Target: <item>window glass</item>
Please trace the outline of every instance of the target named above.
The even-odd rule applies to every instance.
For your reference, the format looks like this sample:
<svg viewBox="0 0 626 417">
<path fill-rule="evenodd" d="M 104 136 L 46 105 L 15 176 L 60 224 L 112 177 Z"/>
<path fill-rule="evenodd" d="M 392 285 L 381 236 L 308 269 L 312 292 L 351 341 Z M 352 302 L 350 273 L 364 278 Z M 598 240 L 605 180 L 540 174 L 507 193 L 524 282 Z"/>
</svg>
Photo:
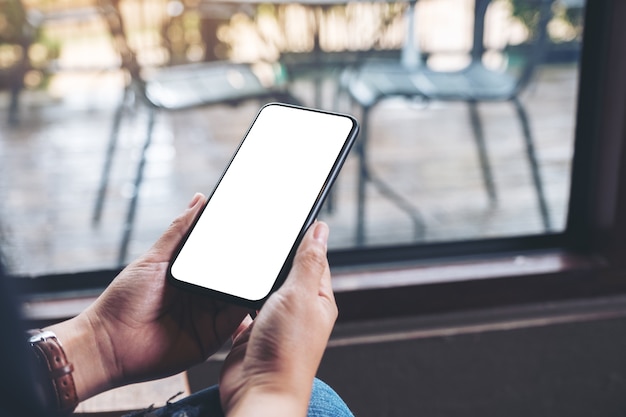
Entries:
<svg viewBox="0 0 626 417">
<path fill-rule="evenodd" d="M 109 268 L 142 254 L 199 190 L 208 195 L 264 99 L 252 100 L 234 105 L 216 104 L 174 112 L 157 111 L 139 190 L 133 183 L 151 120 L 143 97 L 135 92 L 127 93 L 99 220 L 94 222 L 95 206 L 116 111 L 130 77 L 118 66 L 140 66 L 143 79 L 154 77 L 159 66 L 202 65 L 207 61 L 249 63 L 264 86 L 287 88 L 303 105 L 353 113 L 362 123 L 362 134 L 320 216 L 331 225 L 330 249 L 352 249 L 557 233 L 564 230 L 568 206 L 582 31 L 583 0 L 478 0 L 420 0 L 416 2 L 338 2 L 282 5 L 148 0 L 126 0 L 119 3 L 131 56 L 113 37 L 109 20 L 80 0 L 53 4 L 34 0 L 0 9 L 0 57 L 3 115 L 7 115 L 0 138 L 0 220 L 2 248 L 13 273 L 36 274 Z M 123 260 L 119 256 L 131 199 L 138 189 L 139 197 Z M 246 79 L 225 69 L 222 84 L 204 84 L 205 90 L 243 86 Z M 168 97 L 175 100 L 198 92 L 175 87 Z"/>
</svg>

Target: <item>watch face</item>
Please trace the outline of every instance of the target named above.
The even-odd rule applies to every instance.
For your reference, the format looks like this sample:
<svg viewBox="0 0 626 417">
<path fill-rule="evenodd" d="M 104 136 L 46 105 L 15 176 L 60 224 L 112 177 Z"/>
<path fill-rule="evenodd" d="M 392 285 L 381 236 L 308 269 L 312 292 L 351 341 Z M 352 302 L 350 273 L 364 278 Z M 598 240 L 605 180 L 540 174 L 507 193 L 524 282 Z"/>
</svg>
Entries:
<svg viewBox="0 0 626 417">
<path fill-rule="evenodd" d="M 29 343 L 33 344 L 50 338 L 54 338 L 58 340 L 55 334 L 51 331 L 45 331 L 37 330 L 35 331 L 30 331 L 28 332 L 30 336 L 28 340 Z"/>
</svg>

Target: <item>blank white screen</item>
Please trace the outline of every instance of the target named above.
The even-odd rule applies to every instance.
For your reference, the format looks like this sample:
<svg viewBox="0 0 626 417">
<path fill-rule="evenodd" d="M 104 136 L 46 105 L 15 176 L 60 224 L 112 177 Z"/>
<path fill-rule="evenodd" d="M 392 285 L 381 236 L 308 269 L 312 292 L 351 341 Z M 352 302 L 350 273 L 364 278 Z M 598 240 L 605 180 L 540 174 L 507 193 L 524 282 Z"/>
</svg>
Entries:
<svg viewBox="0 0 626 417">
<path fill-rule="evenodd" d="M 335 162 L 352 130 L 353 122 L 347 117 L 271 104 L 263 108 L 211 198 L 202 215 L 171 268 L 173 278 L 249 300 L 260 300 L 269 293 Z"/>
</svg>

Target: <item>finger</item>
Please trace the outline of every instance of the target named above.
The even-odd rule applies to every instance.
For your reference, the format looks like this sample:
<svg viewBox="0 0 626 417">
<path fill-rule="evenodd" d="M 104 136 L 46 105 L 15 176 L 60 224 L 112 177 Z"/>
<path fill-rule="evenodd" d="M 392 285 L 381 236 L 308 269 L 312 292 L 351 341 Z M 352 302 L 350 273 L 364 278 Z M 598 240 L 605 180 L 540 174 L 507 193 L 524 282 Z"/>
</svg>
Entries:
<svg viewBox="0 0 626 417">
<path fill-rule="evenodd" d="M 327 257 L 327 241 L 329 233 L 328 226 L 323 222 L 315 222 L 305 235 L 297 251 L 292 268 L 286 283 L 287 287 L 295 285 L 306 290 L 308 292 L 318 292 L 321 284 L 320 280 L 326 275 L 329 275 L 329 269 Z"/>
<path fill-rule="evenodd" d="M 319 296 L 326 298 L 334 305 L 335 303 L 334 293 L 332 287 L 330 269 L 327 258 L 327 254 L 325 252 L 324 272 L 321 274 L 318 292 Z M 315 226 L 317 226 L 313 233 L 313 238 L 317 240 L 320 243 L 324 245 L 324 250 L 327 252 L 327 243 L 329 235 L 329 228 L 324 222 L 316 222 Z"/>
<path fill-rule="evenodd" d="M 164 256 L 167 262 L 176 248 L 193 223 L 193 222 L 206 201 L 206 197 L 200 193 L 196 193 L 190 202 L 187 209 L 173 221 L 165 232 L 153 246 L 151 250 L 152 252 Z"/>
</svg>

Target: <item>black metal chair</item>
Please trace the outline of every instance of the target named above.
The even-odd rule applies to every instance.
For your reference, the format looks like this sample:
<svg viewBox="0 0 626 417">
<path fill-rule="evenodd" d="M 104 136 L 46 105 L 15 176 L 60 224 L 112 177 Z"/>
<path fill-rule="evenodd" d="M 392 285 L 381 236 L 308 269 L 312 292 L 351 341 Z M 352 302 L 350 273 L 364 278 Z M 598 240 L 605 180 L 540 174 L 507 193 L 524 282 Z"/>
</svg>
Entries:
<svg viewBox="0 0 626 417">
<path fill-rule="evenodd" d="M 470 64 L 461 70 L 446 72 L 433 70 L 420 62 L 407 65 L 405 61 L 373 61 L 364 63 L 359 67 L 346 70 L 340 81 L 340 91 L 347 92 L 352 102 L 358 104 L 362 110 L 361 120 L 362 124 L 361 141 L 357 149 L 360 161 L 356 242 L 361 245 L 365 239 L 365 211 L 366 183 L 370 181 L 389 196 L 404 210 L 411 214 L 415 224 L 419 227 L 419 211 L 372 173 L 367 160 L 367 128 L 370 110 L 382 100 L 392 97 L 418 98 L 424 101 L 462 101 L 468 104 L 470 120 L 477 148 L 485 186 L 491 205 L 496 204 L 497 196 L 486 148 L 482 124 L 477 106 L 483 102 L 512 102 L 523 131 L 528 161 L 530 166 L 539 209 L 544 229 L 549 232 L 552 226 L 547 202 L 545 196 L 528 116 L 520 96 L 531 80 L 538 64 L 542 61 L 547 37 L 547 24 L 551 17 L 552 0 L 528 0 L 537 7 L 537 21 L 531 46 L 526 54 L 523 66 L 516 74 L 490 69 L 482 63 L 485 50 L 483 39 L 486 13 L 491 0 L 476 0 L 474 20 L 473 41 Z"/>
<path fill-rule="evenodd" d="M 146 136 L 136 170 L 133 193 L 128 205 L 118 257 L 119 265 L 125 262 L 134 222 L 146 158 L 146 152 L 150 145 L 157 111 L 176 111 L 221 104 L 236 105 L 252 99 L 263 103 L 274 100 L 297 104 L 299 103 L 283 84 L 268 86 L 263 84 L 250 65 L 224 61 L 188 64 L 161 68 L 150 72 L 150 76 L 145 76 L 136 58 L 135 53 L 128 44 L 123 19 L 118 6 L 119 1 L 102 1 L 98 3 L 110 29 L 112 36 L 122 60 L 122 64 L 128 75 L 128 81 L 121 101 L 115 112 L 93 216 L 94 225 L 99 223 L 102 212 L 108 184 L 109 175 L 116 147 L 121 122 L 128 102 L 132 99 L 144 105 L 148 112 L 146 131 Z"/>
</svg>

